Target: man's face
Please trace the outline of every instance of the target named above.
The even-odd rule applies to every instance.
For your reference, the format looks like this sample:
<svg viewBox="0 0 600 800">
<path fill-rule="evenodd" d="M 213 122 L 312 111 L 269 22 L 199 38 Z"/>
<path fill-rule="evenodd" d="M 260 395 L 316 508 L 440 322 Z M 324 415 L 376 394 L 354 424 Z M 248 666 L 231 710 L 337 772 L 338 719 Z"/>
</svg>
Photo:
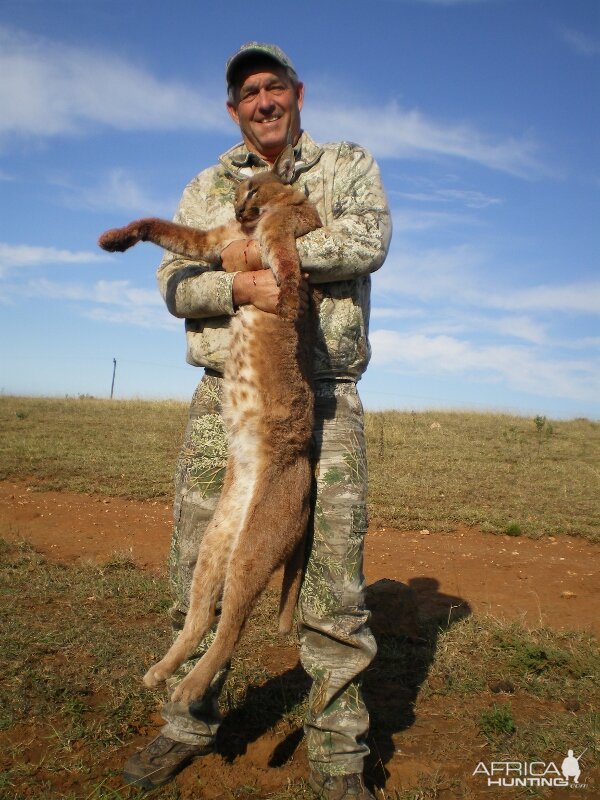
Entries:
<svg viewBox="0 0 600 800">
<path fill-rule="evenodd" d="M 291 140 L 294 145 L 300 133 L 300 111 L 302 107 L 304 92 L 303 83 L 293 85 L 285 69 L 272 62 L 267 61 L 256 63 L 241 70 L 237 78 L 235 102 L 228 102 L 227 107 L 231 117 L 239 126 L 247 148 L 272 164 L 288 141 L 288 136 L 291 132 Z"/>
</svg>

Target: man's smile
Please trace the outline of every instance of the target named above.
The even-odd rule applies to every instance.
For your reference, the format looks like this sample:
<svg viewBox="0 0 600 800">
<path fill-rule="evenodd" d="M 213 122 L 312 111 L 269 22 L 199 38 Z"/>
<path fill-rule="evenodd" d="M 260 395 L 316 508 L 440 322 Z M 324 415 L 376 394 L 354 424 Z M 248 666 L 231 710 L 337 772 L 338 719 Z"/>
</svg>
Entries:
<svg viewBox="0 0 600 800">
<path fill-rule="evenodd" d="M 254 120 L 257 122 L 261 124 L 267 124 L 276 122 L 280 120 L 282 116 L 281 114 L 279 115 L 274 115 L 270 117 L 258 120 Z"/>
</svg>

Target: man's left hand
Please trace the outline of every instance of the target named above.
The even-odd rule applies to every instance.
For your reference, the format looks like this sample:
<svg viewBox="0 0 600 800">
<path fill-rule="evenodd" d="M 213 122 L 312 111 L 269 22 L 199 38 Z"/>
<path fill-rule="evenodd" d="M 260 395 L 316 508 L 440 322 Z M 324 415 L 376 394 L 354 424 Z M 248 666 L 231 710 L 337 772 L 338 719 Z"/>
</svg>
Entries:
<svg viewBox="0 0 600 800">
<path fill-rule="evenodd" d="M 221 257 L 223 269 L 227 272 L 246 271 L 257 271 L 264 268 L 261 257 L 259 241 L 255 239 L 244 239 L 235 241 L 229 244 L 221 253 Z"/>
</svg>

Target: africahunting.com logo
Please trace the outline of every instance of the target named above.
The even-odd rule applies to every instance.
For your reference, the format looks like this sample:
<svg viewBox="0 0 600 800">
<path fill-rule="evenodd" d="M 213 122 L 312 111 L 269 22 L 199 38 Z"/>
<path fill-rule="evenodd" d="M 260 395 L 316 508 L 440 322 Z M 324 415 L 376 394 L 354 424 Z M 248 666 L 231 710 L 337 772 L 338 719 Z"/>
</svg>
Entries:
<svg viewBox="0 0 600 800">
<path fill-rule="evenodd" d="M 570 749 L 560 765 L 560 770 L 556 762 L 533 761 L 529 762 L 505 761 L 479 762 L 472 775 L 485 777 L 488 787 L 512 788 L 519 787 L 533 788 L 546 787 L 566 787 L 576 789 L 587 789 L 588 785 L 580 782 L 581 770 L 579 762 L 587 748 L 578 755 L 574 757 L 574 751 Z"/>
</svg>

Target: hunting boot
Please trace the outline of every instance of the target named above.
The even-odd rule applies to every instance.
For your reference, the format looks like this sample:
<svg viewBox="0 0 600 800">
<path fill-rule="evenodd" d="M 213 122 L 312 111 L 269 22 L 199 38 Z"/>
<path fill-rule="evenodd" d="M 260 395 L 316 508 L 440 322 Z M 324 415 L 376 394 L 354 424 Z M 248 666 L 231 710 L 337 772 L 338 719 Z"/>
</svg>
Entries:
<svg viewBox="0 0 600 800">
<path fill-rule="evenodd" d="M 365 786 L 362 774 L 351 774 L 330 776 L 321 774 L 312 769 L 309 776 L 308 783 L 320 800 L 375 800 L 374 796 Z"/>
<path fill-rule="evenodd" d="M 207 745 L 189 744 L 175 741 L 163 735 L 159 735 L 137 753 L 130 757 L 125 765 L 123 773 L 123 781 L 127 784 L 149 790 L 164 785 L 173 779 L 181 770 L 192 762 L 197 757 L 212 752 L 214 748 L 212 744 Z"/>
</svg>

